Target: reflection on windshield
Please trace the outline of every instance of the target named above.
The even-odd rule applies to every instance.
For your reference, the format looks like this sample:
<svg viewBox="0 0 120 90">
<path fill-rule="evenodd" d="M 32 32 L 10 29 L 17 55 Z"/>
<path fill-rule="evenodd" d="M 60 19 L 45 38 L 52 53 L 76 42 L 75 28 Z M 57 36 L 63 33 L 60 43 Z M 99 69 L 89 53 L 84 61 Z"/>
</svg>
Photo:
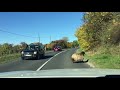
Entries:
<svg viewBox="0 0 120 90">
<path fill-rule="evenodd" d="M 29 46 L 25 49 L 30 50 L 37 50 L 38 47 L 36 47 L 32 45 Z"/>
</svg>

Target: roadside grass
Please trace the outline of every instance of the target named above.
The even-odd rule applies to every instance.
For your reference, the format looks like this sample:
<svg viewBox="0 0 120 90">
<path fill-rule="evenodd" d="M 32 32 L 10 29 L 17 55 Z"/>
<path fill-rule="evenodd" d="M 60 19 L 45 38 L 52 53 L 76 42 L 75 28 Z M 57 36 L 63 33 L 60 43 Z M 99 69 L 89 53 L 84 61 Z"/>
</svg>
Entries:
<svg viewBox="0 0 120 90">
<path fill-rule="evenodd" d="M 20 58 L 20 53 L 14 53 L 16 54 L 11 54 L 0 56 L 0 64 L 2 64 L 14 61 L 18 60 L 19 56 Z M 47 50 L 47 52 L 51 52 L 53 50 Z"/>
<path fill-rule="evenodd" d="M 1 64 L 13 61 L 17 60 L 20 56 L 20 53 L 15 53 L 17 54 L 13 54 L 5 55 L 0 57 L 0 64 Z"/>
<path fill-rule="evenodd" d="M 107 48 L 101 48 L 103 49 L 99 48 L 98 47 L 98 51 L 93 53 L 88 53 L 87 51 L 87 55 L 86 53 L 85 58 L 89 59 L 89 62 L 93 64 L 95 67 L 96 68 L 103 68 L 116 69 L 120 69 L 120 47 L 110 47 L 109 49 Z"/>
</svg>

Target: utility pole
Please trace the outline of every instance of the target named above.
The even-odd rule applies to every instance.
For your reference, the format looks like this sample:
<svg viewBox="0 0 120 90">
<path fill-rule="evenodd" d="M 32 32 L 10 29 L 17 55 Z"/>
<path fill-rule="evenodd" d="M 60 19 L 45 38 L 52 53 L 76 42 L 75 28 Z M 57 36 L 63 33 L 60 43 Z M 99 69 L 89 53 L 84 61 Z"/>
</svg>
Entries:
<svg viewBox="0 0 120 90">
<path fill-rule="evenodd" d="M 50 37 L 50 44 L 51 42 L 51 35 Z"/>
<path fill-rule="evenodd" d="M 40 36 L 38 32 L 38 36 L 39 42 L 40 44 Z"/>
<path fill-rule="evenodd" d="M 50 46 L 52 50 L 51 43 L 51 35 L 50 37 Z"/>
</svg>

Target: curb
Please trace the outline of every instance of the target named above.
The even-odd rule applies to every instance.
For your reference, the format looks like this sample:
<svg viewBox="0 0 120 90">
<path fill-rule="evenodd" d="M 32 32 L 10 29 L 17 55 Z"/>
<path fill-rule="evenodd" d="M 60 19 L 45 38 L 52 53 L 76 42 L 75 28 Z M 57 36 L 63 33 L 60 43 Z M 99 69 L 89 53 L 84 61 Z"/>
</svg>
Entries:
<svg viewBox="0 0 120 90">
<path fill-rule="evenodd" d="M 87 63 L 90 67 L 95 68 L 95 66 L 91 63 L 88 61 Z"/>
</svg>

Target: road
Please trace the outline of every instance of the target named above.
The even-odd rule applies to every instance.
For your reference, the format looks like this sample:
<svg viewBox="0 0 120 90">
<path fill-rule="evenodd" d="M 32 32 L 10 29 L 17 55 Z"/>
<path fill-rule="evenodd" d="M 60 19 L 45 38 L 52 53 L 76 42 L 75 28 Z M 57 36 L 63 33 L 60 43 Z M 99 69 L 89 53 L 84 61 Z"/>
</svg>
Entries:
<svg viewBox="0 0 120 90">
<path fill-rule="evenodd" d="M 84 63 L 73 63 L 70 58 L 70 56 L 74 53 L 76 49 L 72 48 L 74 49 L 70 49 L 59 52 L 47 52 L 44 58 L 39 60 L 21 60 L 19 57 L 19 59 L 12 62 L 11 62 L 4 64 L 0 64 L 0 72 L 4 72 L 15 71 L 32 70 L 34 71 L 53 69 L 64 69 L 68 68 L 66 69 L 71 68 L 91 68 L 88 64 Z"/>
</svg>

